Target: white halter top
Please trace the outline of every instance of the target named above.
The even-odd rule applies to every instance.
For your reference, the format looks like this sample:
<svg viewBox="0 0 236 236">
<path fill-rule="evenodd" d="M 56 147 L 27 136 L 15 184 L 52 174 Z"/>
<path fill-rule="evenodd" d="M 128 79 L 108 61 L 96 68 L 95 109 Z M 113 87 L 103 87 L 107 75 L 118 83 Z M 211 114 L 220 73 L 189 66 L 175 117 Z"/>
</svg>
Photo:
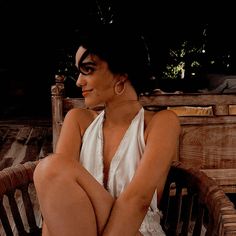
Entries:
<svg viewBox="0 0 236 236">
<path fill-rule="evenodd" d="M 110 192 L 112 196 L 117 198 L 129 183 L 134 175 L 145 148 L 144 133 L 144 110 L 142 107 L 132 121 L 123 138 L 120 143 L 118 148 L 111 162 L 109 170 L 107 186 L 108 191 Z M 103 185 L 103 124 L 105 112 L 103 110 L 95 119 L 86 130 L 82 139 L 82 145 L 80 155 L 80 162 L 96 179 L 102 186 Z M 155 192 L 148 211 L 141 226 L 140 231 L 144 236 L 165 235 L 160 225 L 160 213 L 157 207 L 157 196 Z"/>
</svg>

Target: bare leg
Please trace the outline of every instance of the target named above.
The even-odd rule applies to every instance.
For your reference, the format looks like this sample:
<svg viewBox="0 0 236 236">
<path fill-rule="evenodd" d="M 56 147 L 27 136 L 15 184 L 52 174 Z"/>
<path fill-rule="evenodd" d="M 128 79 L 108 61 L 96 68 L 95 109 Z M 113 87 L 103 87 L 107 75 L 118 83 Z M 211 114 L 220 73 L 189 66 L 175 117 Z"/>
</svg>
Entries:
<svg viewBox="0 0 236 236">
<path fill-rule="evenodd" d="M 53 155 L 41 161 L 36 168 L 34 175 L 35 184 L 40 205 L 46 226 L 42 235 L 48 235 L 52 236 L 57 235 L 64 236 L 85 235 L 97 235 L 101 233 L 108 219 L 113 202 L 113 198 L 77 161 L 69 161 L 59 157 L 55 158 Z"/>
<path fill-rule="evenodd" d="M 42 232 L 42 236 L 50 236 L 50 234 L 49 233 L 46 225 L 44 221 L 43 223 Z"/>
</svg>

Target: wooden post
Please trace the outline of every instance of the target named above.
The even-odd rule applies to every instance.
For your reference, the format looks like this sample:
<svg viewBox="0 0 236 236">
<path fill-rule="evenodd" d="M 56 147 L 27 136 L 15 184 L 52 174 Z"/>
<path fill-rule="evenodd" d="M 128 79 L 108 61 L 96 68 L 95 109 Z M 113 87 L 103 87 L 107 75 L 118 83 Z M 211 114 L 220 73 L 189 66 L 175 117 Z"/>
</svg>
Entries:
<svg viewBox="0 0 236 236">
<path fill-rule="evenodd" d="M 56 75 L 55 78 L 56 83 L 51 88 L 52 113 L 52 117 L 53 137 L 53 151 L 55 151 L 57 140 L 59 136 L 64 117 L 63 112 L 63 102 L 64 90 L 64 86 L 65 76 L 61 75 Z"/>
</svg>

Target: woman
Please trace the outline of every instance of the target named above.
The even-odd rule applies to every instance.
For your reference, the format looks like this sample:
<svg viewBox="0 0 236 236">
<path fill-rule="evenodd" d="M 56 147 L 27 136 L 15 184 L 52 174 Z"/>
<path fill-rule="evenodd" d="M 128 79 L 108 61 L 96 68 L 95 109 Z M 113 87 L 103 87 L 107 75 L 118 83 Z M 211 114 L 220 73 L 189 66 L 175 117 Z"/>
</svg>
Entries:
<svg viewBox="0 0 236 236">
<path fill-rule="evenodd" d="M 138 100 L 138 94 L 144 89 L 150 75 L 147 63 L 146 49 L 142 39 L 129 31 L 125 31 L 113 25 L 94 28 L 90 34 L 80 40 L 80 45 L 77 51 L 75 59 L 78 72 L 77 86 L 81 87 L 87 107 L 93 107 L 104 103 L 104 110 L 98 114 L 89 109 L 71 109 L 65 117 L 55 153 L 43 159 L 38 165 L 34 173 L 35 184 L 44 221 L 43 230 L 43 235 L 60 236 L 86 235 L 90 236 L 97 235 L 127 236 L 144 235 L 164 235 L 160 225 L 160 214 L 157 203 L 160 199 L 171 163 L 175 155 L 180 128 L 179 121 L 176 115 L 171 111 L 162 111 L 155 113 L 144 110 Z"/>
</svg>

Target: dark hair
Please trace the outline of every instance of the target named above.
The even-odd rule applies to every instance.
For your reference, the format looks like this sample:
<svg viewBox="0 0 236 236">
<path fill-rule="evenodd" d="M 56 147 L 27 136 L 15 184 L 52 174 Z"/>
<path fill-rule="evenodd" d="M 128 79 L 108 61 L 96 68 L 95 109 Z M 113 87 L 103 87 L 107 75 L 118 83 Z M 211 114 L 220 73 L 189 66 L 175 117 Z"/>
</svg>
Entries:
<svg viewBox="0 0 236 236">
<path fill-rule="evenodd" d="M 150 87 L 149 82 L 151 82 L 151 76 L 152 76 L 148 59 L 148 52 L 144 40 L 142 36 L 137 30 L 129 29 L 123 26 L 111 24 L 103 25 L 96 25 L 90 26 L 78 32 L 79 39 L 77 38 L 79 45 L 87 49 L 91 53 L 96 55 L 103 60 L 107 62 L 110 69 L 112 73 L 121 73 L 119 74 L 128 73 L 128 78 L 138 95 L 142 92 L 146 92 Z"/>
</svg>

